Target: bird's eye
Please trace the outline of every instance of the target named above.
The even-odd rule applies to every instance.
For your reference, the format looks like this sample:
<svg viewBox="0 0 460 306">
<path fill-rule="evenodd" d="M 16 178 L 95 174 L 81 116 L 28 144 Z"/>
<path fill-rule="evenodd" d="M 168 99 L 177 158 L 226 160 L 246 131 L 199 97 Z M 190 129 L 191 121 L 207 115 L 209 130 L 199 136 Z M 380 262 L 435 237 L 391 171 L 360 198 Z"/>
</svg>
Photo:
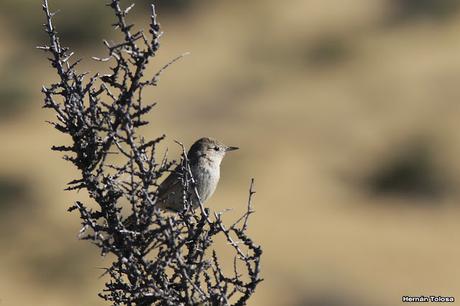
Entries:
<svg viewBox="0 0 460 306">
<path fill-rule="evenodd" d="M 215 152 L 216 151 L 219 151 L 220 150 L 219 147 L 215 146 L 217 147 L 214 147 Z"/>
</svg>

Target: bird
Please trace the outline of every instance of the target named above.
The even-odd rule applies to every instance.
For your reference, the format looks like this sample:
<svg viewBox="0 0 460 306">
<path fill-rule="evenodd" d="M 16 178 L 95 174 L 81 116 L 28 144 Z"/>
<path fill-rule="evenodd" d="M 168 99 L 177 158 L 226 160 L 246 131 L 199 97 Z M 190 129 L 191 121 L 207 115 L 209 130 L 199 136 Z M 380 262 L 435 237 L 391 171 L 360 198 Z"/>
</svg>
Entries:
<svg viewBox="0 0 460 306">
<path fill-rule="evenodd" d="M 187 158 L 189 162 L 191 174 L 195 182 L 195 186 L 201 202 L 204 203 L 212 196 L 218 184 L 220 177 L 220 166 L 223 159 L 228 152 L 239 149 L 238 147 L 228 146 L 214 139 L 208 137 L 204 137 L 197 140 L 190 148 L 187 154 Z M 160 185 L 158 188 L 157 204 L 159 208 L 172 211 L 179 211 L 183 209 L 183 189 L 180 171 L 180 164 Z M 199 205 L 199 201 L 195 193 L 191 190 L 191 205 L 195 208 Z"/>
<path fill-rule="evenodd" d="M 220 177 L 220 166 L 223 159 L 228 152 L 238 150 L 238 147 L 228 146 L 212 138 L 207 137 L 203 137 L 194 142 L 188 151 L 187 156 L 191 174 L 195 182 L 196 192 L 189 190 L 191 194 L 190 200 L 192 208 L 197 208 L 201 202 L 203 204 L 212 196 L 218 184 Z M 184 209 L 182 176 L 181 178 L 182 165 L 178 165 L 158 187 L 156 203 L 157 207 L 165 211 L 179 212 Z M 125 226 L 130 227 L 134 221 L 133 214 L 124 221 Z M 197 198 L 196 193 L 199 195 L 199 199 Z"/>
</svg>

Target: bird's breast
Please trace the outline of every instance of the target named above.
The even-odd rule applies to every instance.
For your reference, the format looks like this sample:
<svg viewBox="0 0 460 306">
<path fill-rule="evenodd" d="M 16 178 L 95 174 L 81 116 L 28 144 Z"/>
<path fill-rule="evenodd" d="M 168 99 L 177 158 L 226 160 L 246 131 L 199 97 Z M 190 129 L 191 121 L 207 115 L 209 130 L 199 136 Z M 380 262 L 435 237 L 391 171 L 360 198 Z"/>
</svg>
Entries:
<svg viewBox="0 0 460 306">
<path fill-rule="evenodd" d="M 220 176 L 220 167 L 218 166 L 214 167 L 208 164 L 199 164 L 191 168 L 192 172 L 195 181 L 197 186 L 197 190 L 203 203 L 214 193 L 217 186 Z"/>
</svg>

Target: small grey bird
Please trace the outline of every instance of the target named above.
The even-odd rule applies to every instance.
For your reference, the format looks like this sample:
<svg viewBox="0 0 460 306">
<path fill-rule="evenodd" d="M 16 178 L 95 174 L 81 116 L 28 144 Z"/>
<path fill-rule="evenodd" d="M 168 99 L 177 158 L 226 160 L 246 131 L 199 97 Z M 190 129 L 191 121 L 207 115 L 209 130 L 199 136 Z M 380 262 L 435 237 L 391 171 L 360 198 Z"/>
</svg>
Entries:
<svg viewBox="0 0 460 306">
<path fill-rule="evenodd" d="M 190 166 L 191 173 L 195 181 L 197 192 L 202 203 L 209 199 L 216 189 L 220 176 L 220 165 L 226 153 L 238 149 L 237 147 L 226 146 L 218 141 L 210 138 L 205 137 L 198 140 L 192 145 L 187 154 Z M 183 190 L 181 178 L 179 173 L 180 165 L 178 168 L 167 177 L 160 185 L 158 189 L 158 195 L 157 206 L 163 209 L 177 212 L 183 209 Z M 199 204 L 195 191 L 191 191 L 191 205 L 196 208 Z"/>
<path fill-rule="evenodd" d="M 192 145 L 187 155 L 189 162 L 191 172 L 196 185 L 197 192 L 203 204 L 214 192 L 217 186 L 220 176 L 220 165 L 226 153 L 238 149 L 237 147 L 229 147 L 213 139 L 204 137 L 198 140 Z M 181 176 L 180 175 L 181 167 L 180 165 L 159 185 L 156 205 L 161 209 L 176 212 L 183 210 L 183 189 Z M 134 215 L 131 215 L 123 222 L 126 228 L 131 228 L 135 223 Z M 193 190 L 190 190 L 191 194 L 191 201 L 192 207 L 196 208 L 199 204 L 196 194 Z"/>
</svg>

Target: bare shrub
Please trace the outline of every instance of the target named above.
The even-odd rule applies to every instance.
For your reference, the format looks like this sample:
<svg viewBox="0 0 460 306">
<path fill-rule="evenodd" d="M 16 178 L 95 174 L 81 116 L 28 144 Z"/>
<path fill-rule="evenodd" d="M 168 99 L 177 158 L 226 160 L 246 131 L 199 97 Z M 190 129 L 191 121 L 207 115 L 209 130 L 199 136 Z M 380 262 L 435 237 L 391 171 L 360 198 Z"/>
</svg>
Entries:
<svg viewBox="0 0 460 306">
<path fill-rule="evenodd" d="M 110 63 L 111 74 L 89 76 L 76 70 L 79 61 L 72 61 L 72 52 L 62 45 L 52 22 L 55 14 L 50 12 L 47 0 L 43 1 L 43 9 L 46 16 L 45 30 L 49 38 L 49 45 L 39 47 L 49 55 L 49 60 L 58 75 L 58 82 L 42 88 L 45 96 L 44 107 L 54 110 L 57 118 L 51 124 L 59 131 L 71 137 L 71 145 L 52 146 L 53 150 L 65 153 L 64 158 L 77 167 L 81 176 L 68 183 L 68 190 L 86 190 L 92 203 L 75 202 L 68 210 L 80 213 L 82 225 L 80 232 L 81 239 L 88 240 L 100 248 L 102 255 L 112 254 L 114 259 L 104 274 L 108 279 L 100 296 L 115 305 L 244 305 L 262 280 L 260 274 L 261 248 L 247 235 L 248 219 L 252 212 L 253 180 L 250 187 L 247 210 L 236 222 L 226 225 L 222 220 L 223 212 L 212 212 L 201 204 L 195 210 L 188 204 L 192 193 L 197 194 L 185 151 L 180 162 L 169 161 L 165 156 L 158 156 L 156 147 L 164 139 L 164 135 L 154 139 L 145 139 L 138 130 L 150 123 L 144 118 L 154 107 L 154 103 L 145 103 L 142 98 L 143 88 L 157 85 L 162 69 L 151 78 L 144 75 L 147 64 L 156 54 L 159 48 L 160 29 L 153 4 L 148 34 L 135 30 L 133 25 L 127 23 L 126 16 L 134 5 L 122 9 L 119 0 L 113 0 L 108 4 L 116 18 L 113 27 L 122 34 L 123 40 L 117 43 L 104 42 L 108 52 L 107 58 L 93 58 L 99 61 Z M 175 214 L 160 211 L 156 206 L 158 185 L 161 177 L 170 171 L 175 163 L 179 165 L 184 191 L 184 210 Z M 233 261 L 224 261 L 215 248 L 220 236 L 225 242 L 225 246 L 233 252 Z M 130 217 L 136 222 L 128 227 L 122 213 L 124 203 L 129 203 Z"/>
</svg>

